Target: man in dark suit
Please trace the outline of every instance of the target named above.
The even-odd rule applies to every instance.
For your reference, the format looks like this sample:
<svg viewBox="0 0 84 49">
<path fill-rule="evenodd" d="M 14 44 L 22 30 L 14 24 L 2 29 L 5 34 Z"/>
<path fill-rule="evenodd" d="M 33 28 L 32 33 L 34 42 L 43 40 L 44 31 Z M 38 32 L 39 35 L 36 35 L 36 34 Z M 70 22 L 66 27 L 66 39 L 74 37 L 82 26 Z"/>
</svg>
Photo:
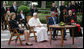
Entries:
<svg viewBox="0 0 84 49">
<path fill-rule="evenodd" d="M 56 16 L 55 18 L 55 14 L 56 13 L 52 12 L 51 17 L 48 18 L 48 24 L 51 25 L 55 25 L 59 23 L 58 19 L 57 18 Z M 53 40 L 55 40 L 56 30 L 56 28 L 53 28 Z M 63 39 L 66 40 L 65 37 L 66 33 L 64 28 L 64 34 Z"/>
<path fill-rule="evenodd" d="M 1 21 L 3 25 L 2 25 L 2 29 L 5 24 L 5 27 L 4 29 L 7 29 L 6 20 L 5 22 L 6 11 L 7 13 L 6 3 L 3 3 L 3 7 L 1 7 Z M 4 23 L 4 24 L 3 24 L 3 23 Z"/>
<path fill-rule="evenodd" d="M 56 16 L 58 20 L 58 16 L 57 5 L 55 3 L 52 3 L 51 11 L 56 13 Z"/>
<path fill-rule="evenodd" d="M 21 20 L 22 24 L 23 22 L 26 28 L 27 29 L 28 29 L 26 23 L 26 18 L 24 14 L 23 15 L 23 10 L 21 10 L 19 16 L 18 15 L 19 19 L 20 20 Z"/>
<path fill-rule="evenodd" d="M 16 15 L 16 19 L 14 20 L 17 20 L 17 10 L 18 8 L 15 1 L 12 6 L 10 8 L 10 12 L 14 12 Z"/>
<path fill-rule="evenodd" d="M 66 14 L 64 14 L 64 8 L 66 11 L 66 8 L 64 4 L 64 1 L 62 1 L 62 5 L 60 7 L 60 14 L 59 21 L 62 22 L 60 21 L 64 22 L 64 18 L 62 17 Z"/>
<path fill-rule="evenodd" d="M 31 16 L 33 16 L 33 12 L 34 14 L 36 12 L 37 14 L 38 10 L 35 5 L 31 5 L 33 6 L 30 8 L 31 13 L 30 11 Z"/>
<path fill-rule="evenodd" d="M 78 7 L 77 9 L 74 1 L 71 1 L 70 10 L 73 10 L 74 8 L 75 12 L 76 14 L 77 12 Z"/>
<path fill-rule="evenodd" d="M 17 9 L 16 2 L 14 2 L 12 6 L 10 8 L 10 12 L 12 12 L 17 13 Z"/>
</svg>

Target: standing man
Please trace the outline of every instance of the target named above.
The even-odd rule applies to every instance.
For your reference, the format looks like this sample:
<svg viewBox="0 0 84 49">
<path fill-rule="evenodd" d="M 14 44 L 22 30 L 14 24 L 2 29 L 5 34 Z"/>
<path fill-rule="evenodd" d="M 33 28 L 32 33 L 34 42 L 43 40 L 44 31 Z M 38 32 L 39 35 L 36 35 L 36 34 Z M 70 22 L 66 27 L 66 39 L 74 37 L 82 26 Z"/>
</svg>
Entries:
<svg viewBox="0 0 84 49">
<path fill-rule="evenodd" d="M 16 15 L 16 19 L 14 20 L 17 20 L 17 10 L 18 8 L 15 1 L 12 6 L 10 8 L 10 12 L 14 12 Z"/>
<path fill-rule="evenodd" d="M 74 1 L 71 1 L 70 11 L 71 10 L 75 10 L 75 13 L 77 13 L 76 6 Z"/>
<path fill-rule="evenodd" d="M 52 3 L 51 12 L 55 12 L 56 14 L 57 19 L 58 17 L 57 5 L 54 3 Z"/>
<path fill-rule="evenodd" d="M 10 8 L 10 12 L 18 13 L 17 12 L 17 6 L 15 1 L 12 6 Z"/>
<path fill-rule="evenodd" d="M 2 8 L 1 6 L 1 16 L 2 28 L 3 29 L 7 29 L 7 27 L 5 19 L 6 14 L 7 10 L 6 3 L 4 1 L 3 6 Z M 5 24 L 5 28 L 4 27 Z"/>
<path fill-rule="evenodd" d="M 62 22 L 60 21 L 64 22 L 64 17 L 63 16 L 65 15 L 64 10 L 66 10 L 66 8 L 64 4 L 64 1 L 60 2 L 62 3 L 60 7 L 60 14 L 59 21 Z"/>
<path fill-rule="evenodd" d="M 36 12 L 37 14 L 38 10 L 35 5 L 31 5 L 33 6 L 30 8 L 31 13 L 30 11 L 31 15 L 32 16 L 34 15 L 32 14 Z"/>
</svg>

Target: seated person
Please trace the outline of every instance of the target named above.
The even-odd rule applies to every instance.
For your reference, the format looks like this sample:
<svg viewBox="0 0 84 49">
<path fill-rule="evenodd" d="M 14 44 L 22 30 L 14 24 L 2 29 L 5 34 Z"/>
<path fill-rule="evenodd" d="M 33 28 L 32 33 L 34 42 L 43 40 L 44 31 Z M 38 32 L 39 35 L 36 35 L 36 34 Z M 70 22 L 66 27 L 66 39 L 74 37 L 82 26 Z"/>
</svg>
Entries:
<svg viewBox="0 0 84 49">
<path fill-rule="evenodd" d="M 59 23 L 58 19 L 57 18 L 56 16 L 55 18 L 55 14 L 56 13 L 52 12 L 51 17 L 48 18 L 48 24 L 51 25 L 55 25 Z M 56 30 L 56 28 L 53 28 L 53 40 L 55 40 Z M 64 28 L 64 34 L 63 39 L 66 40 L 65 37 L 66 33 Z"/>
<path fill-rule="evenodd" d="M 76 28 L 74 28 L 74 32 L 75 30 L 74 35 L 75 36 L 82 36 L 82 34 L 80 30 L 82 30 L 80 28 L 80 24 L 76 24 L 75 19 L 76 18 L 72 15 L 72 11 L 70 9 L 68 12 L 68 17 L 67 15 L 65 22 L 67 23 L 65 24 L 71 25 L 71 24 L 76 26 Z M 70 28 L 70 36 L 72 36 L 71 32 L 72 32 Z"/>
<path fill-rule="evenodd" d="M 10 11 L 7 11 L 5 18 L 6 22 L 8 20 L 9 22 L 10 18 Z"/>
<path fill-rule="evenodd" d="M 20 11 L 19 20 L 21 20 L 22 23 L 24 23 L 24 25 L 26 28 L 27 30 L 26 19 L 26 18 L 24 14 L 23 15 L 23 10 Z"/>
<path fill-rule="evenodd" d="M 22 30 L 21 28 L 21 31 L 16 20 L 15 19 L 16 16 L 15 13 L 11 13 L 10 15 L 10 19 L 9 24 L 10 28 L 12 29 L 16 28 L 18 32 L 18 33 L 23 34 L 25 35 L 26 43 L 26 45 L 31 45 L 33 44 L 29 42 L 29 32 L 28 34 L 27 30 Z M 13 33 L 13 30 L 12 31 Z M 16 32 L 15 31 L 15 33 L 16 33 Z"/>
<path fill-rule="evenodd" d="M 28 24 L 30 25 L 28 26 L 34 26 L 34 31 L 38 32 L 37 33 L 37 42 L 41 42 L 46 41 L 48 40 L 47 29 L 44 27 L 42 26 L 44 26 L 40 21 L 38 17 L 37 13 L 33 13 L 33 17 L 29 20 Z"/>
</svg>

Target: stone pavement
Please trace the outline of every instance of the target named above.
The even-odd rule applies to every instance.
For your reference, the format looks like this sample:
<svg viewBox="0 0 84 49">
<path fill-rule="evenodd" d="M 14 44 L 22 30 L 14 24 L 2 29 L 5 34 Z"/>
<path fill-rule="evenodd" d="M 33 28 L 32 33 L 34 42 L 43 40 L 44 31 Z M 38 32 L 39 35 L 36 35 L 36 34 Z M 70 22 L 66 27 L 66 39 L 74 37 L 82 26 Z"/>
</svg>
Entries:
<svg viewBox="0 0 84 49">
<path fill-rule="evenodd" d="M 17 45 L 19 45 L 19 46 L 15 46 L 15 42 L 13 41 L 11 42 L 11 45 L 6 44 L 8 43 L 8 41 L 11 35 L 10 35 L 10 32 L 8 30 L 5 30 L 3 31 L 1 30 L 1 48 L 25 48 L 26 47 L 26 48 L 35 48 L 35 47 L 34 47 L 35 46 L 35 43 L 37 45 L 36 48 L 83 48 L 83 37 L 75 37 L 75 44 L 74 45 L 72 45 L 72 38 L 70 37 L 70 34 L 68 29 L 66 31 L 67 32 L 67 35 L 66 36 L 68 40 L 65 42 L 66 44 L 63 44 L 67 46 L 60 47 L 61 40 L 53 41 L 54 43 L 51 44 L 54 45 L 54 46 L 52 46 L 49 44 L 49 41 L 48 42 L 45 42 L 43 44 L 42 43 L 37 43 L 37 42 L 35 42 L 34 37 L 30 37 L 30 40 L 34 43 L 34 46 L 26 46 L 24 41 L 24 44 L 25 46 L 20 46 L 20 44 L 18 40 L 18 44 Z M 24 35 L 23 36 L 21 36 L 21 39 L 24 40 Z M 33 34 L 31 33 L 30 36 L 33 36 Z M 59 32 L 59 36 L 61 34 L 61 32 Z M 13 37 L 14 40 L 16 37 Z M 55 44 L 55 43 L 59 43 L 59 44 Z M 83 31 L 82 31 L 82 34 L 83 34 Z M 47 33 L 50 34 L 50 32 Z M 49 37 L 51 36 L 49 35 Z M 59 37 L 60 39 L 62 39 Z M 43 46 L 45 44 L 45 46 Z M 55 45 L 57 46 L 55 47 Z M 83 29 L 83 28 L 82 28 Z M 77 42 L 77 43 L 76 42 Z M 41 44 L 42 44 L 42 45 Z M 55 44 L 55 45 L 54 45 Z"/>
</svg>

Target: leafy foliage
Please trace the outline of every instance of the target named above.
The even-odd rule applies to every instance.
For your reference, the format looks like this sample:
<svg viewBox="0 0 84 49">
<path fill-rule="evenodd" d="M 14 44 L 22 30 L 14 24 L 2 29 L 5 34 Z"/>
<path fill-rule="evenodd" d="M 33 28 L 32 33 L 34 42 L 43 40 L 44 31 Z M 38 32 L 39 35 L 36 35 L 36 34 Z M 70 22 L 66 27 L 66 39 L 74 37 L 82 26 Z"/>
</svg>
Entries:
<svg viewBox="0 0 84 49">
<path fill-rule="evenodd" d="M 19 13 L 22 9 L 23 11 L 23 13 L 28 13 L 30 11 L 30 7 L 24 6 L 26 5 L 22 5 L 18 7 L 18 11 Z"/>
</svg>

